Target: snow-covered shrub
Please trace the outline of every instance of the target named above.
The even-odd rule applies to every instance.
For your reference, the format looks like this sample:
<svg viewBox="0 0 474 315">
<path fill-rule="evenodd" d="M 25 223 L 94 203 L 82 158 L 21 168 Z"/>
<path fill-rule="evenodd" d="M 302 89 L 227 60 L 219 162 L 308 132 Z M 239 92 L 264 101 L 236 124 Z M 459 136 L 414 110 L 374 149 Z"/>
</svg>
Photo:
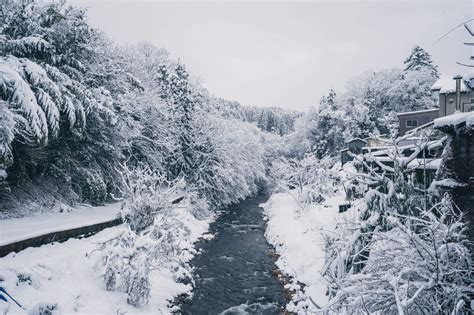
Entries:
<svg viewBox="0 0 474 315">
<path fill-rule="evenodd" d="M 332 299 L 325 309 L 337 312 L 351 312 L 415 313 L 452 313 L 462 312 L 468 296 L 472 293 L 472 269 L 469 246 L 466 239 L 466 228 L 448 195 L 438 204 L 431 203 L 437 198 L 416 187 L 407 174 L 407 165 L 429 144 L 429 138 L 422 138 L 416 145 L 412 154 L 408 157 L 402 155 L 397 144 L 400 140 L 396 140 L 387 151 L 393 162 L 393 166 L 377 163 L 369 153 L 364 158 L 356 157 L 365 167 L 366 173 L 358 175 L 359 180 L 373 188 L 366 193 L 364 202 L 356 207 L 356 217 L 343 222 L 338 226 L 335 233 L 326 235 L 326 264 L 323 273 L 330 284 L 328 292 Z M 367 161 L 375 162 L 375 166 L 366 165 Z"/>
<path fill-rule="evenodd" d="M 335 185 L 340 180 L 338 174 L 332 168 L 333 162 L 329 159 L 320 160 L 313 154 L 308 154 L 302 159 L 289 159 L 281 158 L 272 162 L 271 176 L 278 184 L 275 190 L 285 190 L 289 189 L 296 192 L 298 201 L 304 203 L 322 203 L 328 197 L 332 196 L 337 189 Z"/>
<path fill-rule="evenodd" d="M 123 167 L 125 180 L 130 196 L 125 202 L 123 206 L 123 215 L 125 220 L 132 230 L 139 233 L 152 225 L 157 214 L 163 211 L 169 211 L 172 206 L 170 196 L 174 192 L 179 188 L 182 188 L 182 182 L 176 183 L 171 183 L 166 180 L 165 176 L 154 171 L 147 167 L 141 167 L 131 170 L 126 166 Z"/>
<path fill-rule="evenodd" d="M 359 273 L 349 274 L 341 280 L 335 295 L 329 304 L 331 309 L 338 311 L 359 312 L 372 312 L 381 311 L 387 314 L 453 313 L 457 314 L 467 312 L 470 295 L 474 294 L 472 275 L 472 264 L 468 241 L 465 234 L 467 227 L 462 221 L 461 215 L 454 210 L 449 200 L 445 200 L 417 216 L 406 216 L 395 214 L 387 216 L 393 229 L 373 233 L 372 242 L 365 266 Z"/>
<path fill-rule="evenodd" d="M 103 244 L 103 255 L 104 273 L 103 275 L 106 289 L 112 291 L 121 291 L 127 294 L 127 299 L 128 303 L 136 307 L 141 307 L 147 304 L 150 294 L 149 271 L 150 273 L 150 260 L 148 252 L 149 248 L 146 246 L 147 242 L 140 242 L 149 236 L 138 236 L 129 226 L 125 226 L 120 231 L 115 239 Z"/>
<path fill-rule="evenodd" d="M 179 259 L 181 252 L 180 241 L 189 236 L 190 231 L 184 227 L 177 215 L 175 210 L 177 206 L 172 204 L 172 199 L 179 194 L 185 194 L 182 203 L 197 204 L 194 196 L 191 201 L 183 190 L 182 181 L 170 183 L 166 181 L 165 176 L 152 171 L 148 168 L 144 167 L 131 170 L 124 166 L 125 179 L 131 197 L 123 204 L 123 215 L 125 223 L 117 232 L 117 236 L 101 245 L 103 274 L 104 280 L 107 290 L 120 291 L 127 294 L 127 302 L 136 307 L 143 307 L 148 303 L 151 288 L 149 277 L 151 270 L 162 267 L 166 264 L 172 264 L 178 277 L 187 273 Z"/>
</svg>

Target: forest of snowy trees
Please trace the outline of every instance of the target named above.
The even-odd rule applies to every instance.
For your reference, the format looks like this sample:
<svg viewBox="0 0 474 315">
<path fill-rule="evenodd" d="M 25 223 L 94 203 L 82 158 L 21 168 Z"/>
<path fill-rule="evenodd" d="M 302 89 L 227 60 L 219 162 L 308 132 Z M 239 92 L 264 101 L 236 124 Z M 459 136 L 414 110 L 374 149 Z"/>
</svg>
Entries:
<svg viewBox="0 0 474 315">
<path fill-rule="evenodd" d="M 437 106 L 435 97 L 430 89 L 438 77 L 437 67 L 433 63 L 429 54 L 417 45 L 404 62 L 404 68 L 381 70 L 368 72 L 347 82 L 346 89 L 342 94 L 331 89 L 326 96 L 322 97 L 318 106 L 313 107 L 296 126 L 299 141 L 304 151 L 309 150 L 314 152 L 319 159 L 327 155 L 336 156 L 344 146 L 345 141 L 354 138 L 364 138 L 370 135 L 381 135 L 396 136 L 398 124 L 397 113 L 407 112 L 433 108 Z"/>
<path fill-rule="evenodd" d="M 348 82 L 346 91 L 338 95 L 333 89 L 307 115 L 277 108 L 248 107 L 211 96 L 186 69 L 184 64 L 171 60 L 167 51 L 145 43 L 132 46 L 118 46 L 99 31 L 88 26 L 84 10 L 58 3 L 43 5 L 34 2 L 9 0 L 2 8 L 1 65 L 1 182 L 2 205 L 34 199 L 45 192 L 55 198 L 38 202 L 35 206 L 47 206 L 57 198 L 70 202 L 88 202 L 95 204 L 123 196 L 126 192 L 120 169 L 123 164 L 134 165 L 143 164 L 166 175 L 168 179 L 184 178 L 212 203 L 225 204 L 241 199 L 255 190 L 255 183 L 263 178 L 265 153 L 258 147 L 266 133 L 259 133 L 250 123 L 264 131 L 296 138 L 292 154 L 301 156 L 306 152 L 314 152 L 318 158 L 336 155 L 347 139 L 375 134 L 396 134 L 396 113 L 433 107 L 435 103 L 430 88 L 439 75 L 429 56 L 423 49 L 416 47 L 405 63 L 405 68 L 370 72 Z M 239 144 L 230 145 L 229 136 Z M 229 176 L 240 180 L 228 181 Z M 225 160 L 234 157 L 233 163 Z"/>
<path fill-rule="evenodd" d="M 356 220 L 343 223 L 325 237 L 325 266 L 321 273 L 328 283 L 329 305 L 316 305 L 322 313 L 458 313 L 467 310 L 467 301 L 472 295 L 472 268 L 463 219 L 450 197 L 434 189 L 418 189 L 409 178 L 407 168 L 409 161 L 398 155 L 397 113 L 437 107 L 431 87 L 440 75 L 427 51 L 416 45 L 400 68 L 371 71 L 349 80 L 344 91 L 331 90 L 306 113 L 271 107 L 251 107 L 217 97 L 203 87 L 182 61 L 173 60 L 165 49 L 146 43 L 119 45 L 88 24 L 85 10 L 58 1 L 4 0 L 0 16 L 0 218 L 22 217 L 35 213 L 56 211 L 58 204 L 88 203 L 95 206 L 114 201 L 123 201 L 123 224 L 112 238 L 99 244 L 101 276 L 106 290 L 125 293 L 129 305 L 139 308 L 147 305 L 151 294 L 150 273 L 157 261 L 164 261 L 183 274 L 190 273 L 180 255 L 180 241 L 192 234 L 178 218 L 177 207 L 170 199 L 180 197 L 196 219 L 211 218 L 217 210 L 263 191 L 270 193 L 290 192 L 303 212 L 307 205 L 318 205 L 349 186 L 357 193 L 347 199 L 358 204 Z M 384 135 L 393 146 L 391 176 L 373 171 L 362 173 L 366 161 L 355 159 L 351 172 L 343 172 L 338 162 L 339 153 L 348 139 Z M 421 150 L 426 149 L 427 139 L 420 139 Z M 447 175 L 438 172 L 438 181 Z"/>
<path fill-rule="evenodd" d="M 295 119 L 299 114 L 279 109 L 261 109 L 243 106 L 214 97 L 199 84 L 197 79 L 188 73 L 184 64 L 171 60 L 167 51 L 146 43 L 125 47 L 115 45 L 103 33 L 87 25 L 85 11 L 59 2 L 44 5 L 39 2 L 8 0 L 2 8 L 1 50 L 1 123 L 0 176 L 3 213 L 17 204 L 33 204 L 37 208 L 51 207 L 57 199 L 67 203 L 84 202 L 96 204 L 122 197 L 127 194 L 121 170 L 122 166 L 145 166 L 166 176 L 168 180 L 182 178 L 213 206 L 234 202 L 256 191 L 258 182 L 264 179 L 264 153 L 261 145 L 264 134 L 254 127 L 281 135 L 292 131 Z"/>
</svg>

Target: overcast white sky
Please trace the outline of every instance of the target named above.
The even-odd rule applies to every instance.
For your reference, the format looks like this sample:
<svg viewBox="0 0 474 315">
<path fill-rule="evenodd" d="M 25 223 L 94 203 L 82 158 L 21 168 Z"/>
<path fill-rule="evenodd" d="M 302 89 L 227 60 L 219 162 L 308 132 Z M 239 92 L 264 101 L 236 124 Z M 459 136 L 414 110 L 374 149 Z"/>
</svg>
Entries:
<svg viewBox="0 0 474 315">
<path fill-rule="evenodd" d="M 88 8 L 91 25 L 101 29 L 113 39 L 123 43 L 147 41 L 170 51 L 173 58 L 179 58 L 187 65 L 189 70 L 201 78 L 205 86 L 215 95 L 240 102 L 245 105 L 274 106 L 303 110 L 317 104 L 321 96 L 331 88 L 341 90 L 350 78 L 369 70 L 402 66 L 403 61 L 415 45 L 420 45 L 431 53 L 441 72 L 447 76 L 467 70 L 456 65 L 455 61 L 467 61 L 471 52 L 461 44 L 470 38 L 462 27 L 435 45 L 436 40 L 456 25 L 473 17 L 473 0 L 411 1 L 330 1 L 282 2 L 262 1 L 258 2 L 240 1 L 203 2 L 195 1 L 180 2 L 144 1 L 69 0 Z"/>
</svg>

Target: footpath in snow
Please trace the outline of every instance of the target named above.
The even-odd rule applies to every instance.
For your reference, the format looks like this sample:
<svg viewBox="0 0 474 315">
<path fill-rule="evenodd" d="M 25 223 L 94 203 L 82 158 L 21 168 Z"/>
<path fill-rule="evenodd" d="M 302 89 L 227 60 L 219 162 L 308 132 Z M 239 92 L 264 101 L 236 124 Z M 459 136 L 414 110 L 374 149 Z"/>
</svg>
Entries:
<svg viewBox="0 0 474 315">
<path fill-rule="evenodd" d="M 326 295 L 327 281 L 322 277 L 321 272 L 325 262 L 325 245 L 323 234 L 334 230 L 336 223 L 350 213 L 338 214 L 338 205 L 344 202 L 344 192 L 339 192 L 338 194 L 328 199 L 320 205 L 305 205 L 304 210 L 290 193 L 279 193 L 272 195 L 268 202 L 262 205 L 268 221 L 267 229 L 265 235 L 269 243 L 273 245 L 280 256 L 275 264 L 285 274 L 292 278 L 291 283 L 286 285 L 287 290 L 296 291 L 287 307 L 288 311 L 304 314 L 318 308 L 314 305 L 323 306 L 329 301 Z"/>
<path fill-rule="evenodd" d="M 117 202 L 103 206 L 95 207 L 84 205 L 77 208 L 70 212 L 53 213 L 37 216 L 0 220 L 0 246 L 24 240 L 49 233 L 67 230 L 101 223 L 113 220 L 118 216 L 122 202 Z"/>
</svg>

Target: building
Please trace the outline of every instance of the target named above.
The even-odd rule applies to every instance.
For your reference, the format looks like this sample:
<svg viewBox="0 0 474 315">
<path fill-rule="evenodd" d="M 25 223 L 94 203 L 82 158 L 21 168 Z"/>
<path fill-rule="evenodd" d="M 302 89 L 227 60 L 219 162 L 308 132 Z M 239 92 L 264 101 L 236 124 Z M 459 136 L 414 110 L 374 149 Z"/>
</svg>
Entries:
<svg viewBox="0 0 474 315">
<path fill-rule="evenodd" d="M 439 117 L 442 117 L 453 114 L 456 112 L 469 112 L 474 110 L 474 74 L 462 76 L 458 75 L 453 78 L 447 77 L 442 77 L 436 81 L 431 90 L 438 93 L 439 97 L 438 106 L 439 104 Z"/>
<path fill-rule="evenodd" d="M 473 74 L 461 76 L 457 75 L 453 78 L 444 76 L 438 79 L 431 88 L 432 91 L 438 94 L 438 108 L 419 111 L 401 113 L 397 114 L 399 121 L 399 136 L 403 136 L 409 131 L 432 122 L 436 118 L 442 117 L 453 114 L 456 112 L 467 112 L 474 111 L 474 72 Z"/>
<path fill-rule="evenodd" d="M 349 153 L 350 151 L 350 153 L 358 155 L 362 152 L 362 148 L 366 145 L 367 141 L 363 139 L 358 138 L 354 138 L 346 142 L 347 146 L 346 148 L 340 151 L 341 153 L 341 165 L 344 165 L 345 163 L 353 160 L 353 158 Z"/>
<path fill-rule="evenodd" d="M 403 136 L 409 131 L 427 124 L 431 122 L 435 119 L 439 117 L 440 110 L 437 108 L 425 110 L 418 111 L 401 113 L 397 114 L 399 121 L 399 136 Z"/>
</svg>

